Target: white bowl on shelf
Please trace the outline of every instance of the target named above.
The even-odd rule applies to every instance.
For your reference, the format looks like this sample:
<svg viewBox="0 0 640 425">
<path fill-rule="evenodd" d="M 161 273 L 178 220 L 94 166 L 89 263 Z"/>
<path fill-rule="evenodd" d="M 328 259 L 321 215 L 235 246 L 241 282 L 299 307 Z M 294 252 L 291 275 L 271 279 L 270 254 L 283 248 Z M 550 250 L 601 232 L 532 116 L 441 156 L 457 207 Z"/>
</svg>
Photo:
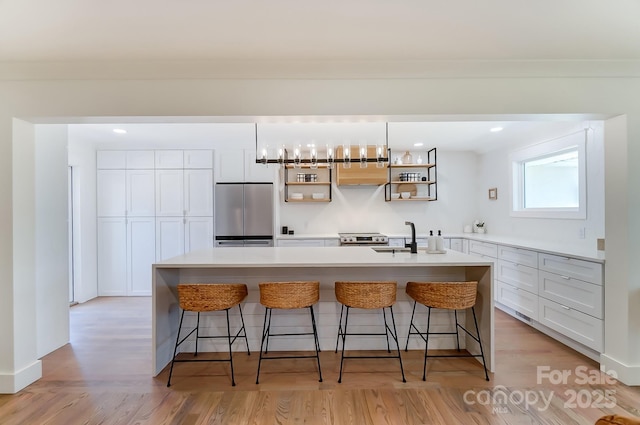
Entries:
<svg viewBox="0 0 640 425">
<path fill-rule="evenodd" d="M 320 200 L 325 198 L 325 194 L 323 193 L 312 193 L 312 199 L 316 200 Z"/>
<path fill-rule="evenodd" d="M 401 194 L 400 195 L 402 199 L 410 199 L 411 197 L 411 193 L 409 192 L 401 192 Z"/>
<path fill-rule="evenodd" d="M 303 198 L 303 194 L 301 193 L 290 193 L 289 196 L 290 199 L 298 200 L 302 200 Z"/>
<path fill-rule="evenodd" d="M 391 199 L 399 199 L 400 197 L 400 193 L 392 193 L 391 195 Z"/>
</svg>

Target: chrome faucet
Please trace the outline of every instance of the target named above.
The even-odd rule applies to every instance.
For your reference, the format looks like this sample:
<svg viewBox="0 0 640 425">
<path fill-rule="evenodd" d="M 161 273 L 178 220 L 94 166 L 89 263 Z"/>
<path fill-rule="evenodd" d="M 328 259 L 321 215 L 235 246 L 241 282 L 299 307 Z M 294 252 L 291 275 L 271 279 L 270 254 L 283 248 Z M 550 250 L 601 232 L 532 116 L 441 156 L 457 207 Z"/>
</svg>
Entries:
<svg viewBox="0 0 640 425">
<path fill-rule="evenodd" d="M 417 244 L 416 237 L 415 226 L 413 222 L 405 221 L 405 225 L 407 225 L 411 226 L 412 239 L 410 244 L 405 244 L 405 248 L 410 246 L 410 251 L 413 255 L 413 253 L 417 253 Z"/>
</svg>

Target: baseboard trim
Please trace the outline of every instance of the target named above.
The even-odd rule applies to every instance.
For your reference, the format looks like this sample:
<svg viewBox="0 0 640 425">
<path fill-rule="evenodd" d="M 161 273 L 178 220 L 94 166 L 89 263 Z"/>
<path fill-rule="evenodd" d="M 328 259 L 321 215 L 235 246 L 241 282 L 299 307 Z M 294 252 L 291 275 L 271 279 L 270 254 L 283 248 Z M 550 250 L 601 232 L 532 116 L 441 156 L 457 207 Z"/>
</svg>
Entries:
<svg viewBox="0 0 640 425">
<path fill-rule="evenodd" d="M 640 385 L 640 365 L 628 365 L 606 354 L 601 354 L 600 362 L 601 364 L 601 370 L 604 372 L 615 372 L 617 380 L 629 386 L 636 386 Z"/>
<path fill-rule="evenodd" d="M 42 364 L 41 360 L 37 360 L 20 370 L 12 374 L 0 373 L 0 394 L 14 394 L 18 392 L 42 377 Z"/>
</svg>

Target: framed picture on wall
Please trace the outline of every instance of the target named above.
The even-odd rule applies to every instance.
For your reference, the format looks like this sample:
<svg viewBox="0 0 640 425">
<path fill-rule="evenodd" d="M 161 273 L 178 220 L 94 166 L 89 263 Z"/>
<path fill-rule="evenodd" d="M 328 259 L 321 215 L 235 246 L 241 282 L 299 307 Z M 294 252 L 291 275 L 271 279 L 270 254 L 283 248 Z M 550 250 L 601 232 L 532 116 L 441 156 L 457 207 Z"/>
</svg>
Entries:
<svg viewBox="0 0 640 425">
<path fill-rule="evenodd" d="M 488 191 L 488 196 L 490 200 L 497 200 L 497 188 L 490 188 Z"/>
</svg>

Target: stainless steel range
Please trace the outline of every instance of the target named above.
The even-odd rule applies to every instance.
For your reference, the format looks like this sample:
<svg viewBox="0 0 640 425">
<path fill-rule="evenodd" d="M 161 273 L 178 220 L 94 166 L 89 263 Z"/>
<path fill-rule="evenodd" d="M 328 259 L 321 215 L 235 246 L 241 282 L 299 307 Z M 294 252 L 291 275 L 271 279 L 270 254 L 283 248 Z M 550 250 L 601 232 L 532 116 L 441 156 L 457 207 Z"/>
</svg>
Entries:
<svg viewBox="0 0 640 425">
<path fill-rule="evenodd" d="M 340 241 L 340 246 L 388 246 L 389 241 L 387 236 L 379 233 L 339 233 Z"/>
</svg>

